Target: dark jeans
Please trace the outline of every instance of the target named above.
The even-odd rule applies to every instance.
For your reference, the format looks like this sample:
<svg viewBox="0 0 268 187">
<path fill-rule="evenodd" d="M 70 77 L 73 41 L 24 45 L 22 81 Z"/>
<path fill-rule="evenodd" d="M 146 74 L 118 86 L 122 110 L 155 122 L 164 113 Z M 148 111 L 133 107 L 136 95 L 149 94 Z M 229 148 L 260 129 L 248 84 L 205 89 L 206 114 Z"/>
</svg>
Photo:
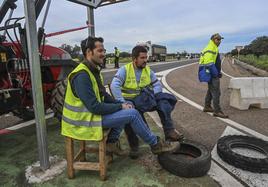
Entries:
<svg viewBox="0 0 268 187">
<path fill-rule="evenodd" d="M 156 107 L 156 111 L 157 111 L 160 118 L 161 122 L 163 126 L 164 131 L 166 132 L 175 128 L 174 127 L 171 117 L 171 112 L 169 108 L 163 109 L 162 110 L 157 108 Z M 130 125 L 126 125 L 125 128 L 125 133 L 126 133 L 130 148 L 138 148 L 139 146 L 139 140 L 136 134 L 133 130 L 131 126 Z M 144 113 L 143 113 L 139 111 L 140 115 L 141 113 L 142 118 L 147 125 L 148 127 L 148 125 L 145 118 L 144 117 Z M 168 105 L 165 107 L 169 107 Z"/>
<path fill-rule="evenodd" d="M 119 57 L 115 57 L 114 61 L 115 63 L 115 68 L 119 68 Z"/>
<path fill-rule="evenodd" d="M 205 106 L 211 106 L 211 100 L 213 100 L 214 113 L 215 112 L 219 112 L 221 111 L 220 104 L 220 94 L 221 96 L 220 87 L 220 79 L 218 78 L 212 78 L 210 82 L 208 84 L 208 88 L 207 93 L 205 99 Z"/>
</svg>

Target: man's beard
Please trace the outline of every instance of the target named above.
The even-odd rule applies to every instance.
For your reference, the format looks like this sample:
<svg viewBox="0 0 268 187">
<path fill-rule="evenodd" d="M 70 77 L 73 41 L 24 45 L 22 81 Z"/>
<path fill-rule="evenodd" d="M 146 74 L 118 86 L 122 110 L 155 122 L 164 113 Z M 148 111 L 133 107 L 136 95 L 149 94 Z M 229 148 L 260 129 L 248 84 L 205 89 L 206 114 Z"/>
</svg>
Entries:
<svg viewBox="0 0 268 187">
<path fill-rule="evenodd" d="M 139 66 L 136 67 L 139 69 L 144 69 L 146 66 L 146 61 L 145 63 Z"/>
<path fill-rule="evenodd" d="M 97 66 L 101 67 L 103 63 L 103 61 L 99 63 L 97 60 L 92 59 L 92 63 L 96 65 Z"/>
</svg>

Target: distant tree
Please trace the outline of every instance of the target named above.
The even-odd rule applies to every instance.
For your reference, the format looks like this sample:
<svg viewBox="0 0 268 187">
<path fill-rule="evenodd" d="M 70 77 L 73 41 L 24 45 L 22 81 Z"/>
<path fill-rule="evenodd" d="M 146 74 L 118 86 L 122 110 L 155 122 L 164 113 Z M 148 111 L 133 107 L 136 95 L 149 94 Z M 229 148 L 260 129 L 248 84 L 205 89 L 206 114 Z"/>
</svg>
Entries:
<svg viewBox="0 0 268 187">
<path fill-rule="evenodd" d="M 245 46 L 240 52 L 240 54 L 245 55 L 249 54 L 253 54 L 257 56 L 258 58 L 261 54 L 262 55 L 268 54 L 268 36 L 261 36 L 263 37 L 258 37 L 254 40 L 248 45 Z M 233 50 L 231 51 L 232 55 L 236 55 L 237 54 L 237 50 Z"/>
<path fill-rule="evenodd" d="M 77 45 L 76 44 L 73 48 L 71 56 L 74 58 L 78 58 L 79 54 L 80 54 L 81 48 Z"/>
<path fill-rule="evenodd" d="M 70 54 L 72 58 L 78 58 L 80 53 L 81 49 L 78 45 L 75 45 L 74 47 L 70 45 L 66 44 L 63 44 L 59 47 L 62 49 L 66 51 Z"/>
<path fill-rule="evenodd" d="M 259 57 L 261 55 L 268 54 L 268 38 L 267 36 L 257 37 L 253 42 L 252 40 L 251 45 L 250 43 L 249 47 L 253 53 L 254 54 Z"/>
<path fill-rule="evenodd" d="M 106 57 L 109 58 L 114 57 L 114 53 L 106 53 Z"/>
<path fill-rule="evenodd" d="M 237 49 L 233 49 L 231 52 L 232 57 L 233 56 L 238 55 L 238 53 Z"/>
<path fill-rule="evenodd" d="M 121 52 L 120 55 L 120 57 L 124 57 L 123 58 L 127 57 L 131 57 L 131 54 L 127 52 Z"/>
<path fill-rule="evenodd" d="M 244 47 L 240 52 L 241 56 L 242 55 L 252 54 L 253 53 L 249 45 L 248 45 L 244 46 Z"/>
<path fill-rule="evenodd" d="M 187 51 L 184 50 L 181 54 L 182 57 L 186 57 L 187 53 L 188 55 Z"/>
</svg>

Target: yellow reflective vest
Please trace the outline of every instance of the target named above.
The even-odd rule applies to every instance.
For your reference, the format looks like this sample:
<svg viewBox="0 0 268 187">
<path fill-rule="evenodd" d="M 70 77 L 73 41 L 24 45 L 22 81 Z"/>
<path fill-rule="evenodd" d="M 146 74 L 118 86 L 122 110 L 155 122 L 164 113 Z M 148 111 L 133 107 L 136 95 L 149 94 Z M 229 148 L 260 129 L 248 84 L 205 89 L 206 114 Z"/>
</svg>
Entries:
<svg viewBox="0 0 268 187">
<path fill-rule="evenodd" d="M 121 89 L 122 93 L 122 96 L 127 99 L 129 98 L 130 99 L 135 97 L 138 95 L 139 95 L 141 88 L 142 88 L 150 84 L 151 82 L 151 76 L 150 78 L 151 71 L 149 66 L 146 66 L 146 67 L 142 69 L 139 85 L 136 80 L 135 70 L 133 64 L 134 63 L 127 63 L 129 64 L 125 65 L 126 73 L 126 78 L 124 83 Z"/>
<path fill-rule="evenodd" d="M 116 49 L 115 52 L 115 57 L 118 57 L 119 59 L 120 53 L 119 49 Z"/>
<path fill-rule="evenodd" d="M 208 44 L 203 50 L 201 53 L 201 56 L 199 62 L 200 65 L 208 65 L 212 63 L 216 64 L 216 59 L 219 52 L 217 45 L 211 40 L 210 40 Z"/>
<path fill-rule="evenodd" d="M 93 140 L 97 141 L 103 139 L 102 122 L 102 116 L 94 114 L 88 111 L 88 110 L 79 98 L 74 95 L 71 86 L 70 78 L 75 74 L 80 71 L 86 71 L 92 82 L 93 88 L 98 101 L 101 102 L 103 100 L 100 95 L 99 90 L 96 79 L 85 64 L 81 63 L 69 74 L 64 104 L 61 125 L 62 123 L 62 129 L 61 131 L 62 135 L 74 138 L 80 140 Z"/>
</svg>

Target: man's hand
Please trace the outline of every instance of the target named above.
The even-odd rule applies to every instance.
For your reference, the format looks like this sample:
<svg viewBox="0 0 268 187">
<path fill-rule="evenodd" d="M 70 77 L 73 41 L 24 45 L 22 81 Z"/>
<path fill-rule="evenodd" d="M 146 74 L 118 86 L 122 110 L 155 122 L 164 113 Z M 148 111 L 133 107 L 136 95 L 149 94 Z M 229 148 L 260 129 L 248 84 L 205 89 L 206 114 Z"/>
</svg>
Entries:
<svg viewBox="0 0 268 187">
<path fill-rule="evenodd" d="M 128 103 L 123 103 L 122 105 L 122 109 L 130 109 L 134 108 L 133 105 L 132 105 Z"/>
</svg>

